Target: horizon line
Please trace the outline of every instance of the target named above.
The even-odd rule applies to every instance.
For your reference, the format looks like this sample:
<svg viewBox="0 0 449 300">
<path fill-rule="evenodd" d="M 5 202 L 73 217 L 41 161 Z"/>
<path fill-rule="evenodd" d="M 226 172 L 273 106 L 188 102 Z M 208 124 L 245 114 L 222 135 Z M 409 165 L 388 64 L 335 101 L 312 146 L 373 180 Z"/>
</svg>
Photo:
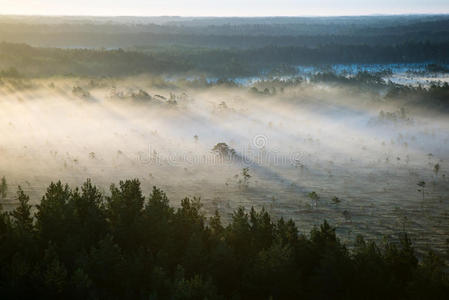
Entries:
<svg viewBox="0 0 449 300">
<path fill-rule="evenodd" d="M 137 18 L 292 18 L 335 17 L 368 17 L 411 16 L 449 16 L 449 11 L 447 12 L 409 13 L 394 13 L 350 14 L 323 14 L 325 15 L 317 14 L 293 15 L 109 15 L 87 14 L 25 14 L 4 14 L 0 13 L 0 17 L 87 17 L 110 18 L 134 17 Z"/>
</svg>

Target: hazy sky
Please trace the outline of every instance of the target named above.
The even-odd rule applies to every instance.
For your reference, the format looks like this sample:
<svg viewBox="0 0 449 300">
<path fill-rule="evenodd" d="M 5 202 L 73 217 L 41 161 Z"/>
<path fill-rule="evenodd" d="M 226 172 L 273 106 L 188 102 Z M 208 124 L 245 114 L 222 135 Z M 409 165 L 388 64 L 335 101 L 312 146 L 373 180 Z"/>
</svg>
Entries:
<svg viewBox="0 0 449 300">
<path fill-rule="evenodd" d="M 170 15 L 193 16 L 275 16 L 326 15 L 350 15 L 373 14 L 396 14 L 419 13 L 449 13 L 449 0 L 311 0 L 227 0 L 215 1 L 193 0 L 0 0 L 0 14 L 72 15 L 130 15 L 147 16 Z"/>
</svg>

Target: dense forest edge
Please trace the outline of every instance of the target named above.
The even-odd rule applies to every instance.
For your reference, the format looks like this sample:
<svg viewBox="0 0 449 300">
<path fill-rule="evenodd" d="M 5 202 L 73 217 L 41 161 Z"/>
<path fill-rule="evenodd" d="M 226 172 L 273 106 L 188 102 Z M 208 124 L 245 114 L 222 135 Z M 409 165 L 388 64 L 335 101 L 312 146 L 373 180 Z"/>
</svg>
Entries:
<svg viewBox="0 0 449 300">
<path fill-rule="evenodd" d="M 196 74 L 224 78 L 266 75 L 270 70 L 282 68 L 283 73 L 291 72 L 294 67 L 300 65 L 427 63 L 447 64 L 449 60 L 449 15 L 438 15 L 415 15 L 336 17 L 261 17 L 257 18 L 175 17 L 108 17 L 16 16 L 0 16 L 0 70 L 16 68 L 28 76 L 47 76 L 64 75 L 87 76 L 126 76 L 144 73 L 157 74 Z"/>
<path fill-rule="evenodd" d="M 426 42 L 435 43 L 448 42 L 449 16 L 444 15 L 414 15 L 335 17 L 263 17 L 237 18 L 211 17 L 207 18 L 195 17 L 79 17 L 19 16 L 0 16 L 0 40 L 15 43 L 28 43 L 32 46 L 70 48 L 137 48 L 141 49 L 170 46 L 216 48 L 227 49 L 238 48 L 242 49 L 261 48 L 272 45 L 314 47 L 330 44 L 383 46 L 401 44 L 407 42 Z"/>
<path fill-rule="evenodd" d="M 422 63 L 447 64 L 449 60 L 449 42 L 434 43 L 426 42 L 407 42 L 395 45 L 388 45 L 384 46 L 328 44 L 315 47 L 297 46 L 267 46 L 259 48 L 243 49 L 220 49 L 204 48 L 164 47 L 156 49 L 136 50 L 110 49 L 71 49 L 34 47 L 24 44 L 0 42 L 0 70 L 17 69 L 24 75 L 31 77 L 62 76 L 125 76 L 142 74 L 165 75 L 202 75 L 223 78 L 233 78 L 264 75 L 275 70 L 281 75 L 288 75 L 297 72 L 295 66 L 303 65 L 366 64 Z"/>
<path fill-rule="evenodd" d="M 399 242 L 386 239 L 378 244 L 357 236 L 354 249 L 348 249 L 339 239 L 333 227 L 325 221 L 306 235 L 291 220 L 273 219 L 267 211 L 237 209 L 228 224 L 223 223 L 218 212 L 214 216 L 206 217 L 197 198 L 182 200 L 180 207 L 174 208 L 163 191 L 155 187 L 147 199 L 142 193 L 139 180 L 127 180 L 111 186 L 107 196 L 88 179 L 81 187 L 72 189 L 60 182 L 50 184 L 40 203 L 34 207 L 29 203 L 30 199 L 19 186 L 17 193 L 18 206 L 13 211 L 3 211 L 0 216 L 0 292 L 3 299 L 49 298 L 82 299 L 289 299 L 297 298 L 320 299 L 445 299 L 449 292 L 449 281 L 445 259 L 430 250 L 422 257 L 418 256 L 407 233 L 403 232 Z M 7 191 L 6 181 L 2 181 L 2 193 Z"/>
</svg>

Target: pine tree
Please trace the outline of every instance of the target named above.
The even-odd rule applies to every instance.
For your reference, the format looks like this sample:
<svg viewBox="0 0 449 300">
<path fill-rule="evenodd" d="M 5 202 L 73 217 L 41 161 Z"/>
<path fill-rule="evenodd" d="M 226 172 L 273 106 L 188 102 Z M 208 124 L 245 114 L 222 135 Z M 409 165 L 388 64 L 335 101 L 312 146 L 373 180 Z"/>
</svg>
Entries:
<svg viewBox="0 0 449 300">
<path fill-rule="evenodd" d="M 8 186 L 7 183 L 6 178 L 3 176 L 1 180 L 0 187 L 0 195 L 3 200 L 7 197 Z"/>
<path fill-rule="evenodd" d="M 12 218 L 13 216 L 15 226 L 20 230 L 27 231 L 31 231 L 33 228 L 33 219 L 31 213 L 31 205 L 27 203 L 29 203 L 30 197 L 25 194 L 19 185 L 17 193 L 17 197 L 19 205 L 11 214 Z"/>
</svg>

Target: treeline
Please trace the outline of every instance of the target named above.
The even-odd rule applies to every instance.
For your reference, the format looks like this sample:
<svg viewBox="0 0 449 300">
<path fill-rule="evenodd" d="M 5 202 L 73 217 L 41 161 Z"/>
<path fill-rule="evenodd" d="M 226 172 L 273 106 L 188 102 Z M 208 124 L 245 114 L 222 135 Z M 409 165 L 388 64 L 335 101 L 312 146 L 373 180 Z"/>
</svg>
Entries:
<svg viewBox="0 0 449 300">
<path fill-rule="evenodd" d="M 129 52 L 121 49 L 109 50 L 71 49 L 47 48 L 38 48 L 23 44 L 18 44 L 0 43 L 0 63 L 1 69 L 9 69 L 14 68 L 19 71 L 22 76 L 27 77 L 38 77 L 58 75 L 63 75 L 86 76 L 92 75 L 99 76 L 121 76 L 145 73 L 160 74 L 167 74 L 175 72 L 185 72 L 193 68 L 186 60 L 171 60 L 170 57 L 162 55 L 157 56 L 136 52 Z"/>
<path fill-rule="evenodd" d="M 50 47 L 76 47 L 115 48 L 167 46 L 172 45 L 194 47 L 221 48 L 225 49 L 236 48 L 261 48 L 269 45 L 315 47 L 331 43 L 337 43 L 347 45 L 359 45 L 366 44 L 372 46 L 385 45 L 393 45 L 411 41 L 439 43 L 449 41 L 449 17 L 444 15 L 434 16 L 403 16 L 302 18 L 298 17 L 236 18 L 129 18 L 61 17 L 22 17 L 0 16 L 0 40 L 15 43 L 26 43 L 37 46 Z"/>
<path fill-rule="evenodd" d="M 449 85 L 447 82 L 443 84 L 439 84 L 433 83 L 428 88 L 424 88 L 421 86 L 413 87 L 415 86 L 409 86 L 390 84 L 388 91 L 385 97 L 387 100 L 394 99 L 403 99 L 407 100 L 411 104 L 413 104 L 422 106 L 437 110 L 449 111 Z"/>
<path fill-rule="evenodd" d="M 30 30 L 21 32 L 0 32 L 0 41 L 12 43 L 26 43 L 34 46 L 45 47 L 76 48 L 123 48 L 150 49 L 160 47 L 180 47 L 222 49 L 240 48 L 241 49 L 260 48 L 272 45 L 298 47 L 317 47 L 331 43 L 336 44 L 349 45 L 389 46 L 409 42 L 428 42 L 437 43 L 448 42 L 449 30 L 428 33 L 420 31 L 401 34 L 395 33 L 394 28 L 387 28 L 382 35 L 359 33 L 351 35 L 332 34 L 310 35 L 294 35 L 288 36 L 280 34 L 276 35 L 269 35 L 265 34 L 266 29 L 261 26 L 261 33 L 257 35 L 246 35 L 242 33 L 233 35 L 221 34 L 191 34 L 177 33 L 178 29 L 171 33 L 147 32 L 124 32 L 119 30 L 114 32 L 100 32 L 96 31 L 88 32 L 45 32 L 43 27 L 42 32 L 33 30 L 33 26 L 29 25 Z M 449 26 L 448 22 L 442 26 Z M 208 28 L 201 28 L 208 32 Z M 1 28 L 6 24 L 0 24 Z"/>
<path fill-rule="evenodd" d="M 325 72 L 317 73 L 311 76 L 310 81 L 314 83 L 319 83 L 334 84 L 338 86 L 348 86 L 363 91 L 367 91 L 382 92 L 382 98 L 387 101 L 401 100 L 403 104 L 425 107 L 436 110 L 449 110 L 449 84 L 446 82 L 433 82 L 428 87 L 396 84 L 383 78 L 391 73 L 387 70 L 381 72 L 360 72 L 352 76 L 339 75 L 333 72 Z M 433 69 L 444 72 L 448 72 L 443 67 L 436 65 L 429 65 L 426 69 Z"/>
<path fill-rule="evenodd" d="M 15 68 L 26 76 L 72 75 L 81 76 L 121 76 L 145 73 L 158 74 L 204 74 L 221 78 L 255 76 L 279 69 L 283 66 L 358 63 L 415 63 L 424 62 L 445 63 L 449 62 L 449 42 L 437 44 L 427 43 L 406 43 L 394 46 L 374 46 L 362 45 L 354 46 L 335 44 L 330 44 L 314 48 L 304 47 L 284 47 L 272 46 L 256 49 L 236 49 L 230 50 L 208 49 L 171 48 L 146 52 L 115 50 L 71 49 L 45 48 L 37 48 L 22 44 L 0 43 L 0 69 Z"/>
<path fill-rule="evenodd" d="M 386 240 L 381 246 L 357 236 L 355 249 L 350 251 L 339 241 L 334 229 L 326 222 L 306 235 L 300 233 L 293 220 L 275 220 L 264 210 L 259 211 L 239 209 L 233 213 L 228 225 L 223 224 L 218 213 L 208 219 L 203 215 L 199 199 L 183 199 L 179 208 L 170 207 L 166 194 L 155 187 L 147 199 L 142 195 L 139 180 L 128 180 L 110 188 L 110 194 L 106 196 L 88 180 L 81 188 L 71 189 L 60 182 L 51 184 L 35 210 L 29 205 L 29 197 L 19 188 L 17 195 L 19 206 L 13 211 L 0 213 L 0 294 L 3 299 L 55 298 L 72 299 L 301 299 L 445 299 L 449 293 L 449 283 L 443 260 L 431 251 L 419 261 L 409 237 L 404 233 L 398 244 Z"/>
<path fill-rule="evenodd" d="M 250 50 L 242 52 L 243 58 L 257 64 L 264 63 L 299 65 L 322 64 L 368 63 L 366 64 L 426 62 L 432 61 L 445 63 L 449 61 L 449 43 L 434 44 L 426 42 L 420 43 L 406 43 L 390 46 L 347 45 L 335 44 L 329 44 L 314 48 L 298 47 L 282 47 L 272 46 L 259 49 Z"/>
</svg>

